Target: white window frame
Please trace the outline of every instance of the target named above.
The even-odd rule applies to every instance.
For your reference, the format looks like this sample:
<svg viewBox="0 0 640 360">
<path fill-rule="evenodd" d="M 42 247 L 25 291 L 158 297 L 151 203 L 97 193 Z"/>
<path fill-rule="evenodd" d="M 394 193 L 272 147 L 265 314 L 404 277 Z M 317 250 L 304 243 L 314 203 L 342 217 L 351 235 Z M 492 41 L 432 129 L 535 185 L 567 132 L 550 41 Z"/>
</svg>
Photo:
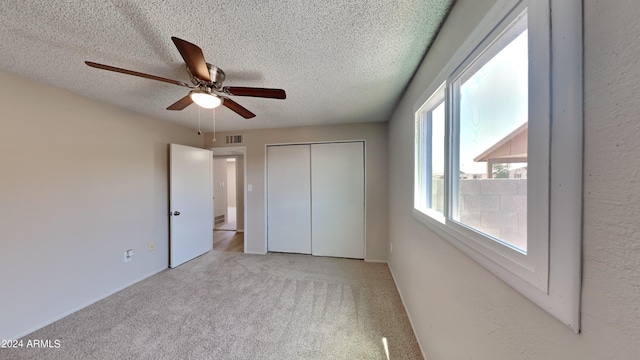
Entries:
<svg viewBox="0 0 640 360">
<path fill-rule="evenodd" d="M 446 109 L 446 83 L 443 83 L 416 112 L 415 133 L 415 141 L 416 145 L 415 158 L 415 168 L 422 170 L 415 172 L 414 189 L 414 208 L 418 203 L 424 201 L 424 196 L 431 200 L 432 182 L 431 176 L 432 168 L 431 157 L 426 156 L 426 152 L 432 148 L 432 119 L 425 120 L 422 115 L 426 112 L 432 112 L 444 101 Z M 445 220 L 443 214 L 430 208 L 426 208 L 423 213 L 444 224 Z M 424 135 L 425 127 L 431 127 Z M 422 136 L 426 135 L 427 139 Z"/>
<path fill-rule="evenodd" d="M 528 221 L 527 252 L 520 251 L 451 220 L 452 187 L 458 183 L 451 176 L 453 168 L 451 163 L 457 149 L 449 143 L 446 152 L 445 178 L 446 186 L 445 222 L 413 208 L 413 216 L 515 289 L 575 331 L 579 333 L 580 324 L 582 197 L 583 112 L 582 105 L 582 1 L 575 0 L 497 0 L 495 4 L 414 105 L 416 115 L 443 82 L 447 85 L 446 98 L 447 140 L 455 134 L 455 110 L 452 106 L 452 83 L 513 20 L 527 8 L 529 39 L 529 132 L 527 210 Z"/>
</svg>

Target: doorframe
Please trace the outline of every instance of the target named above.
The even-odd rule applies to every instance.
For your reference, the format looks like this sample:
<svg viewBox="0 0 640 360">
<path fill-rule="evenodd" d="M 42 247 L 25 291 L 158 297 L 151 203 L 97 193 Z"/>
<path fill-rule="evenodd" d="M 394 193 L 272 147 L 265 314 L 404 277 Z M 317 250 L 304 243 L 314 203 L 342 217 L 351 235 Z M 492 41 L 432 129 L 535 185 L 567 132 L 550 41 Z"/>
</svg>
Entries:
<svg viewBox="0 0 640 360">
<path fill-rule="evenodd" d="M 268 184 L 267 180 L 268 164 L 268 157 L 267 148 L 270 146 L 305 145 L 339 143 L 346 143 L 363 142 L 363 157 L 364 193 L 363 214 L 364 218 L 363 225 L 364 229 L 363 230 L 364 240 L 363 238 L 364 261 L 369 261 L 367 258 L 367 198 L 368 192 L 367 183 L 367 139 L 351 139 L 349 140 L 336 140 L 314 141 L 293 142 L 277 143 L 268 143 L 264 145 L 264 225 L 264 242 L 265 254 L 268 254 Z"/>
<path fill-rule="evenodd" d="M 246 183 L 247 173 L 246 146 L 233 146 L 229 147 L 211 147 L 208 149 L 212 151 L 212 157 L 226 157 L 243 156 L 243 189 L 242 189 L 244 198 L 243 201 L 243 214 L 242 214 L 244 222 L 243 227 L 243 253 L 247 253 L 247 243 L 249 228 L 247 213 L 247 188 Z M 238 182 L 237 179 L 237 162 L 236 165 L 236 195 L 238 190 L 237 187 Z M 236 233 L 237 231 L 237 224 L 236 226 Z"/>
</svg>

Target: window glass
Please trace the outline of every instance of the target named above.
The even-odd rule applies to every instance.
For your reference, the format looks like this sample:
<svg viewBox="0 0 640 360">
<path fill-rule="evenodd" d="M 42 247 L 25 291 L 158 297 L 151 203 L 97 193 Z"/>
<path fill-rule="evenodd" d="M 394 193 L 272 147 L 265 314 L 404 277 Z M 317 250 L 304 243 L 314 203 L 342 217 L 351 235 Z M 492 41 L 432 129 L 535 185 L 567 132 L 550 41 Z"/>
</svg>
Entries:
<svg viewBox="0 0 640 360">
<path fill-rule="evenodd" d="M 455 221 L 525 252 L 527 248 L 527 179 L 528 111 L 528 33 L 526 27 L 526 15 L 523 15 L 490 45 L 487 49 L 456 81 L 459 137 L 457 147 L 457 175 L 453 175 L 458 184 L 454 187 L 452 217 Z"/>
<path fill-rule="evenodd" d="M 440 87 L 416 114 L 416 159 L 415 170 L 416 174 L 414 207 L 420 211 L 443 222 L 444 218 L 445 196 L 445 115 L 444 86 Z"/>
</svg>

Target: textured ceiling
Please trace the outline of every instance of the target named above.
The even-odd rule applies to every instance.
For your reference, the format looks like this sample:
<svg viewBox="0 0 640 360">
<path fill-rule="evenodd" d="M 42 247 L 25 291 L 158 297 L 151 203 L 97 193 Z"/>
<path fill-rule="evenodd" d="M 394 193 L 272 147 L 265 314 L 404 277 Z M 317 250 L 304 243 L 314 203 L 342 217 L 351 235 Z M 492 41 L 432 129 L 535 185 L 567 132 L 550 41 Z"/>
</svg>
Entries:
<svg viewBox="0 0 640 360">
<path fill-rule="evenodd" d="M 176 113 L 164 109 L 189 92 L 186 88 L 146 79 L 90 68 L 83 63 L 87 60 L 187 82 L 188 76 L 181 57 L 170 38 L 175 36 L 201 46 L 206 61 L 221 68 L 226 72 L 225 86 L 242 86 L 284 88 L 287 92 L 287 100 L 262 99 L 236 96 L 232 98 L 256 114 L 254 119 L 244 119 L 223 106 L 215 110 L 216 131 L 378 121 L 386 121 L 454 0 L 353 0 L 323 1 L 301 0 L 235 1 L 129 0 L 2 0 L 0 7 L 0 70 L 137 112 L 194 128 L 198 127 L 198 107 L 194 105 Z M 211 109 L 201 111 L 203 130 L 211 131 Z"/>
</svg>

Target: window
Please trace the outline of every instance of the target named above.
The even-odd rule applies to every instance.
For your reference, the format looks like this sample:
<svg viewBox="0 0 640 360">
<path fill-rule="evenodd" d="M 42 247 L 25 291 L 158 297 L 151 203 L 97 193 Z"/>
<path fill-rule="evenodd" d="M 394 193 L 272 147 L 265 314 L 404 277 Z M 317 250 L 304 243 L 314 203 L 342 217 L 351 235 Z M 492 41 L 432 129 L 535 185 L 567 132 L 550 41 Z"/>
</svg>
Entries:
<svg viewBox="0 0 640 360">
<path fill-rule="evenodd" d="M 457 109 L 454 128 L 458 130 L 452 140 L 455 155 L 452 182 L 453 195 L 451 218 L 459 223 L 494 239 L 514 247 L 526 253 L 527 247 L 527 201 L 526 180 L 516 180 L 516 172 L 527 168 L 528 80 L 528 42 L 526 17 L 526 13 L 518 16 L 516 20 L 485 49 L 452 83 L 452 102 Z"/>
<path fill-rule="evenodd" d="M 440 221 L 444 221 L 444 200 L 445 196 L 444 189 L 445 137 L 445 119 L 444 86 L 443 84 L 418 112 L 416 124 L 416 164 L 425 164 L 420 166 L 420 171 L 416 171 L 414 207 L 422 212 Z"/>
<path fill-rule="evenodd" d="M 493 8 L 415 105 L 415 153 L 414 216 L 506 282 L 576 331 L 579 327 L 582 146 L 582 63 L 581 2 L 577 0 L 526 1 L 497 0 Z"/>
</svg>

